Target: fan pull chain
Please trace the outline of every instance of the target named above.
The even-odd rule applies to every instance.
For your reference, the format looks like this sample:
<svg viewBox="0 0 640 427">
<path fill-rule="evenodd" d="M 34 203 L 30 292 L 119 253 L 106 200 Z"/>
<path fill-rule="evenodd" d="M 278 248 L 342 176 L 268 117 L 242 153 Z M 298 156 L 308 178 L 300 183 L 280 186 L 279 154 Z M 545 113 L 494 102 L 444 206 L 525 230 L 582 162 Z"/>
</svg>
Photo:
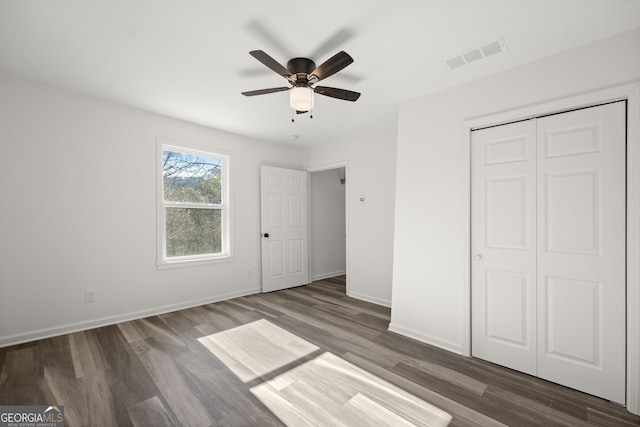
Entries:
<svg viewBox="0 0 640 427">
<path fill-rule="evenodd" d="M 313 119 L 313 109 L 311 109 L 310 112 L 310 119 Z"/>
<path fill-rule="evenodd" d="M 292 115 L 291 122 L 293 123 L 295 122 L 294 115 L 295 113 L 293 109 L 290 111 L 292 111 Z"/>
</svg>

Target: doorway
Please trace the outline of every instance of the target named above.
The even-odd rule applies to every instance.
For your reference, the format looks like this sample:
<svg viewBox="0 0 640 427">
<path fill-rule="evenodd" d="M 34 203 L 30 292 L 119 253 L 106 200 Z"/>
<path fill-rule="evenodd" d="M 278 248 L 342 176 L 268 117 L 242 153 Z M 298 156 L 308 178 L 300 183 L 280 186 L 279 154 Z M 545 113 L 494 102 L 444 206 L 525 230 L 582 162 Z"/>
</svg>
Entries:
<svg viewBox="0 0 640 427">
<path fill-rule="evenodd" d="M 347 274 L 346 205 L 347 171 L 346 166 L 311 171 L 309 175 L 309 229 L 310 241 L 309 252 L 311 281 L 315 281 Z"/>
</svg>

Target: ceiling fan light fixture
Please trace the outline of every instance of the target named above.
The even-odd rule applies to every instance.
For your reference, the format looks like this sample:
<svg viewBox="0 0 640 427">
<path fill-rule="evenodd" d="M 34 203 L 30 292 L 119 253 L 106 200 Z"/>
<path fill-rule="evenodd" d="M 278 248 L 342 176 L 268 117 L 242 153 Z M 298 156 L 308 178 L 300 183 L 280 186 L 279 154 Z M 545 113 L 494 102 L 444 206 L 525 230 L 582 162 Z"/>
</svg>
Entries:
<svg viewBox="0 0 640 427">
<path fill-rule="evenodd" d="M 314 108 L 314 92 L 312 88 L 308 87 L 293 87 L 290 92 L 290 104 L 291 108 L 297 111 L 308 111 Z"/>
<path fill-rule="evenodd" d="M 278 87 L 241 92 L 245 96 L 252 96 L 261 95 L 284 91 L 290 91 L 290 107 L 298 114 L 311 112 L 314 107 L 314 93 L 333 98 L 352 102 L 357 100 L 361 94 L 353 91 L 338 88 L 323 86 L 315 86 L 316 83 L 331 76 L 340 71 L 353 62 L 353 58 L 342 50 L 316 68 L 314 61 L 307 58 L 294 58 L 288 61 L 286 68 L 262 50 L 254 50 L 249 53 L 261 63 L 287 80 L 290 86 Z M 293 113 L 291 121 L 295 121 Z"/>
</svg>

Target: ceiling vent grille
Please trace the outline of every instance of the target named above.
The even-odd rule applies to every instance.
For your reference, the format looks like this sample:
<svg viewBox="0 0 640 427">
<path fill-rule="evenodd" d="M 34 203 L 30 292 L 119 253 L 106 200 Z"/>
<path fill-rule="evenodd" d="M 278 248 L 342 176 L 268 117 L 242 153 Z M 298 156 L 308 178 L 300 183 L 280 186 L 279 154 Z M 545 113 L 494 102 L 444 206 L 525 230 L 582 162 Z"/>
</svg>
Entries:
<svg viewBox="0 0 640 427">
<path fill-rule="evenodd" d="M 507 48 L 503 38 L 501 38 L 496 41 L 475 49 L 469 50 L 461 54 L 446 61 L 447 67 L 452 70 L 488 57 L 502 52 L 506 52 Z"/>
<path fill-rule="evenodd" d="M 484 46 L 480 48 L 484 56 L 487 57 L 495 54 L 500 53 L 506 50 L 506 45 L 505 47 L 504 42 L 502 39 L 499 41 L 497 41 Z"/>
<path fill-rule="evenodd" d="M 475 49 L 465 53 L 462 55 L 466 63 L 470 63 L 483 59 L 483 56 L 479 49 Z"/>
<path fill-rule="evenodd" d="M 464 60 L 461 56 L 457 56 L 447 61 L 447 64 L 450 69 L 454 69 L 462 66 L 466 64 Z"/>
</svg>

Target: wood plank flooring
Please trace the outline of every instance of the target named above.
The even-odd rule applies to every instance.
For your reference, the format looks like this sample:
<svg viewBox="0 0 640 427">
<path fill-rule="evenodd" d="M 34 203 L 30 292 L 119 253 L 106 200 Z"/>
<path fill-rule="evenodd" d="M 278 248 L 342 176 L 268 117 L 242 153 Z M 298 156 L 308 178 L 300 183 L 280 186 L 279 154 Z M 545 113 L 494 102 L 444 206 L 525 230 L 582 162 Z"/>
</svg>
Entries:
<svg viewBox="0 0 640 427">
<path fill-rule="evenodd" d="M 640 418 L 613 403 L 476 359 L 461 357 L 387 331 L 390 309 L 345 296 L 345 277 L 336 277 L 293 289 L 251 296 L 0 349 L 0 405 L 64 405 L 66 426 L 260 426 L 341 425 L 526 426 L 640 426 Z"/>
</svg>

